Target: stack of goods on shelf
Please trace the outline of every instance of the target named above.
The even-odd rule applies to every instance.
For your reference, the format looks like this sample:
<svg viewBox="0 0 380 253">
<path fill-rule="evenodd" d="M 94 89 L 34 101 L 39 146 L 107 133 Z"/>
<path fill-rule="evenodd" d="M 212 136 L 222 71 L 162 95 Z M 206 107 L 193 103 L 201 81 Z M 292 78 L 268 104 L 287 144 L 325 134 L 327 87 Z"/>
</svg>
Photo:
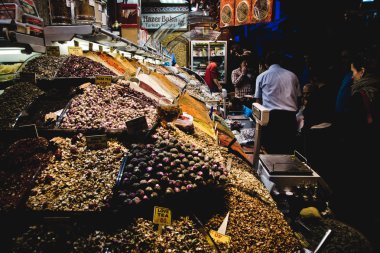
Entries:
<svg viewBox="0 0 380 253">
<path fill-rule="evenodd" d="M 6 81 L 13 80 L 14 78 L 14 73 L 16 73 L 18 69 L 19 69 L 22 64 L 20 63 L 16 63 L 14 64 L 0 64 L 0 82 L 4 82 Z"/>
<path fill-rule="evenodd" d="M 57 77 L 81 77 L 79 78 L 87 77 L 91 77 L 99 75 L 111 75 L 113 76 L 117 74 L 115 73 L 100 63 L 85 57 L 75 56 L 69 56 L 63 63 L 57 74 Z"/>
<path fill-rule="evenodd" d="M 43 94 L 43 91 L 34 85 L 30 83 L 21 82 L 13 85 L 7 88 L 1 96 L 0 94 L 0 108 L 2 108 L 0 111 L 0 128 L 8 128 L 14 126 L 21 112 L 27 108 L 37 97 Z"/>
<path fill-rule="evenodd" d="M 148 126 L 152 126 L 156 119 L 156 102 L 143 94 L 134 90 L 127 86 L 112 84 L 111 86 L 105 87 L 94 85 L 90 85 L 84 89 L 84 94 L 79 95 L 72 100 L 64 118 L 60 126 L 61 128 L 78 129 L 97 129 L 101 128 L 112 129 L 125 129 L 125 122 L 138 117 L 145 116 L 147 120 Z"/>
<path fill-rule="evenodd" d="M 56 146 L 56 150 L 54 154 L 54 159 L 51 159 L 47 167 L 41 174 L 36 181 L 36 185 L 31 191 L 31 195 L 27 201 L 27 207 L 34 210 L 84 211 L 99 210 L 105 207 L 109 199 L 112 195 L 112 190 L 120 165 L 121 160 L 127 150 L 120 144 L 116 141 L 111 140 L 107 143 L 108 147 L 104 149 L 94 150 L 89 149 L 86 144 L 86 138 L 80 134 L 72 138 L 66 138 L 56 137 L 51 140 Z"/>
<path fill-rule="evenodd" d="M 28 61 L 24 67 L 22 68 L 22 72 L 33 73 L 35 73 L 37 79 L 53 79 L 56 75 L 61 66 L 65 61 L 67 57 L 65 56 L 61 56 L 59 57 L 42 55 L 40 56 L 32 59 Z"/>
<path fill-rule="evenodd" d="M 48 151 L 48 141 L 43 138 L 30 138 L 28 139 L 22 139 L 12 144 L 0 157 L 0 211 L 6 211 L 13 210 L 23 204 L 21 202 L 32 186 L 35 178 L 46 167 L 50 157 L 50 153 Z"/>
</svg>

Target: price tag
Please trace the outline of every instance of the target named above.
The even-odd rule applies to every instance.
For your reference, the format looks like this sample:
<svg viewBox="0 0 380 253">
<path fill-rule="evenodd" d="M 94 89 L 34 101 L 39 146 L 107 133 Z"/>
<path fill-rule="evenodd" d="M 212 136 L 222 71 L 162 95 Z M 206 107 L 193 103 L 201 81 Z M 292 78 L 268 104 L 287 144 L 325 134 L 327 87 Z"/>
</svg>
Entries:
<svg viewBox="0 0 380 253">
<path fill-rule="evenodd" d="M 24 82 L 36 83 L 36 74 L 34 73 L 24 72 L 20 72 L 20 80 Z"/>
<path fill-rule="evenodd" d="M 95 0 L 89 0 L 89 5 L 91 6 L 95 6 Z"/>
<path fill-rule="evenodd" d="M 107 86 L 111 85 L 112 80 L 112 76 L 96 76 L 95 83 L 97 85 L 103 86 Z"/>
<path fill-rule="evenodd" d="M 170 209 L 156 206 L 154 208 L 153 224 L 165 225 L 170 226 L 171 224 L 171 211 Z"/>
<path fill-rule="evenodd" d="M 210 230 L 210 235 L 217 244 L 226 244 L 228 245 L 230 243 L 231 239 L 231 237 L 226 235 L 221 234 L 214 230 Z"/>
<path fill-rule="evenodd" d="M 89 149 L 100 149 L 107 148 L 108 144 L 107 143 L 107 136 L 105 135 L 95 135 L 91 136 L 86 136 L 86 144 Z"/>
<path fill-rule="evenodd" d="M 126 126 L 128 134 L 134 134 L 143 132 L 143 131 L 148 129 L 148 126 L 147 121 L 145 116 L 142 116 L 128 121 L 126 122 Z"/>
<path fill-rule="evenodd" d="M 102 54 L 103 50 L 103 46 L 99 45 L 99 52 L 101 52 Z"/>
<path fill-rule="evenodd" d="M 59 46 L 46 46 L 46 52 L 48 56 L 54 56 L 59 57 L 60 55 L 60 50 Z"/>
<path fill-rule="evenodd" d="M 68 51 L 70 55 L 82 56 L 83 55 L 83 51 L 81 47 L 68 47 Z"/>
<path fill-rule="evenodd" d="M 27 138 L 38 138 L 39 136 L 37 129 L 35 124 L 30 124 L 32 125 L 25 125 L 19 126 L 19 129 L 22 130 L 22 134 L 21 135 L 25 136 Z"/>
</svg>

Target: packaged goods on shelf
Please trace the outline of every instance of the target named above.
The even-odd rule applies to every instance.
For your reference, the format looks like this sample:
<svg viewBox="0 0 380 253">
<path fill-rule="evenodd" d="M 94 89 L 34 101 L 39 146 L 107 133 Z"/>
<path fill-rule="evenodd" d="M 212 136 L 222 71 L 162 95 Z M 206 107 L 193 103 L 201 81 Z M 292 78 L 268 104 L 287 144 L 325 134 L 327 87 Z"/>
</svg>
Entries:
<svg viewBox="0 0 380 253">
<path fill-rule="evenodd" d="M 72 23 L 71 14 L 70 2 L 67 0 L 49 0 L 50 15 L 51 19 L 51 24 L 54 25 L 68 25 Z"/>
<path fill-rule="evenodd" d="M 94 22 L 95 20 L 95 1 L 93 0 L 75 0 L 75 17 L 76 23 L 81 24 L 90 24 Z"/>
<path fill-rule="evenodd" d="M 21 112 L 25 109 L 39 96 L 43 94 L 41 90 L 33 84 L 29 83 L 20 82 L 11 86 L 6 89 L 2 95 L 0 95 L 0 108 L 2 108 L 0 111 L 0 128 L 7 128 L 11 127 L 15 124 L 17 119 Z"/>
<path fill-rule="evenodd" d="M 0 157 L 0 211 L 8 211 L 13 210 L 22 205 L 21 201 L 32 185 L 36 176 L 46 167 L 51 155 L 48 151 L 48 141 L 43 138 L 31 138 L 27 139 L 22 139 L 12 144 Z"/>
<path fill-rule="evenodd" d="M 23 67 L 22 72 L 35 73 L 36 73 L 36 78 L 39 79 L 50 79 L 54 78 L 57 73 L 57 72 L 67 57 L 65 56 L 56 57 L 52 56 L 41 55 L 41 56 L 34 58 L 27 62 L 25 66 Z"/>
<path fill-rule="evenodd" d="M 129 87 L 113 84 L 111 86 L 104 88 L 97 85 L 91 85 L 84 90 L 84 94 L 79 95 L 73 99 L 60 126 L 61 128 L 78 129 L 97 129 L 101 128 L 112 129 L 125 129 L 125 122 L 138 117 L 145 116 L 147 120 L 148 126 L 152 126 L 156 119 L 156 105 L 157 103 L 143 94 L 134 90 Z"/>
<path fill-rule="evenodd" d="M 96 62 L 88 58 L 79 56 L 69 56 L 63 63 L 56 76 L 59 77 L 91 77 L 99 75 L 110 75 L 114 76 L 115 73 L 98 62 Z"/>
<path fill-rule="evenodd" d="M 108 147 L 103 149 L 95 150 L 88 149 L 86 142 L 86 138 L 82 135 L 78 135 L 72 138 L 66 138 L 56 137 L 51 140 L 57 147 L 54 157 L 36 181 L 36 186 L 32 189 L 31 194 L 27 202 L 27 207 L 34 210 L 87 211 L 99 210 L 105 207 L 109 199 L 112 195 L 112 190 L 120 165 L 121 160 L 127 150 L 122 145 L 117 142 L 112 140 L 108 141 Z"/>
</svg>

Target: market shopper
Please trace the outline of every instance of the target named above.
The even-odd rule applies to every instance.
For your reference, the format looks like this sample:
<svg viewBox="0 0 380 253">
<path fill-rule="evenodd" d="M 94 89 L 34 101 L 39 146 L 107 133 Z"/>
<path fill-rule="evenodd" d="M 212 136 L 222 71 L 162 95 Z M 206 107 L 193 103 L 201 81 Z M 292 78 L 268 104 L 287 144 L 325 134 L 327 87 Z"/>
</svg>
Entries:
<svg viewBox="0 0 380 253">
<path fill-rule="evenodd" d="M 248 70 L 248 64 L 247 60 L 243 59 L 240 64 L 240 67 L 232 71 L 232 75 L 231 76 L 232 82 L 235 88 L 235 97 L 240 98 L 242 98 L 247 95 L 253 96 L 254 75 Z"/>
<path fill-rule="evenodd" d="M 218 71 L 218 67 L 220 64 L 220 59 L 216 57 L 213 57 L 208 65 L 206 69 L 205 76 L 205 81 L 207 84 L 211 92 L 220 92 L 222 91 L 222 87 L 218 80 L 219 75 Z"/>
<path fill-rule="evenodd" d="M 300 87 L 298 79 L 295 74 L 281 67 L 280 64 L 281 58 L 279 54 L 275 52 L 272 52 L 267 55 L 266 60 L 267 70 L 259 75 L 256 80 L 256 85 L 255 98 L 265 107 L 270 110 L 269 124 L 263 129 L 262 144 L 268 153 L 289 154 L 294 151 L 295 139 L 297 127 L 296 113 L 298 109 L 298 99 L 301 95 Z"/>
</svg>

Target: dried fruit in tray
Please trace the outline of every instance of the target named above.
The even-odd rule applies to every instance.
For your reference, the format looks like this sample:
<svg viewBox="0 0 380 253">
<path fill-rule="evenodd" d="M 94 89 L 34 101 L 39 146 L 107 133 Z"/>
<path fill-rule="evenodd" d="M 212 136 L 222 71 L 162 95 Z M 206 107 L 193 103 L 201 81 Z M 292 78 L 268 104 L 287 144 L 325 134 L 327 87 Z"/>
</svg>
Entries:
<svg viewBox="0 0 380 253">
<path fill-rule="evenodd" d="M 58 70 L 67 57 L 65 56 L 56 57 L 52 56 L 41 55 L 41 56 L 34 58 L 27 62 L 25 66 L 22 70 L 22 72 L 35 73 L 36 73 L 36 78 L 39 79 L 50 79 L 54 78 Z"/>
<path fill-rule="evenodd" d="M 103 149 L 93 150 L 87 148 L 85 137 L 80 134 L 72 138 L 65 138 L 57 137 L 51 140 L 57 147 L 54 157 L 46 168 L 41 174 L 36 181 L 36 186 L 32 189 L 31 194 L 27 202 L 27 207 L 34 210 L 74 211 L 90 211 L 99 210 L 106 207 L 108 200 L 112 195 L 112 190 L 120 165 L 122 158 L 126 152 L 126 148 L 117 142 L 112 140 L 108 141 L 108 147 Z"/>
<path fill-rule="evenodd" d="M 198 188 L 214 185 L 223 185 L 227 179 L 227 171 L 222 164 L 205 154 L 203 150 L 189 143 L 180 142 L 175 138 L 170 138 L 169 132 L 162 131 L 154 137 L 158 138 L 154 144 L 133 144 L 127 155 L 127 162 L 119 185 L 119 189 L 115 194 L 114 202 L 117 207 L 136 205 L 141 202 L 182 192 L 188 192 Z"/>
<path fill-rule="evenodd" d="M 49 144 L 47 140 L 43 138 L 29 138 L 27 139 L 22 139 L 17 141 L 11 145 L 9 147 L 0 158 L 0 211 L 7 211 L 16 209 L 20 205 L 23 198 L 33 184 L 35 176 L 37 176 L 47 165 L 51 154 L 48 150 L 48 146 Z"/>
<path fill-rule="evenodd" d="M 19 82 L 5 89 L 4 93 L 0 97 L 0 128 L 8 128 L 13 126 L 16 122 L 17 118 L 23 110 L 27 108 L 35 99 L 43 93 L 38 87 L 30 83 Z"/>
<path fill-rule="evenodd" d="M 80 77 L 80 78 L 97 76 L 98 75 L 110 75 L 114 76 L 116 74 L 104 66 L 100 63 L 94 61 L 86 57 L 76 56 L 69 56 L 62 65 L 57 74 L 57 77 Z"/>
</svg>

